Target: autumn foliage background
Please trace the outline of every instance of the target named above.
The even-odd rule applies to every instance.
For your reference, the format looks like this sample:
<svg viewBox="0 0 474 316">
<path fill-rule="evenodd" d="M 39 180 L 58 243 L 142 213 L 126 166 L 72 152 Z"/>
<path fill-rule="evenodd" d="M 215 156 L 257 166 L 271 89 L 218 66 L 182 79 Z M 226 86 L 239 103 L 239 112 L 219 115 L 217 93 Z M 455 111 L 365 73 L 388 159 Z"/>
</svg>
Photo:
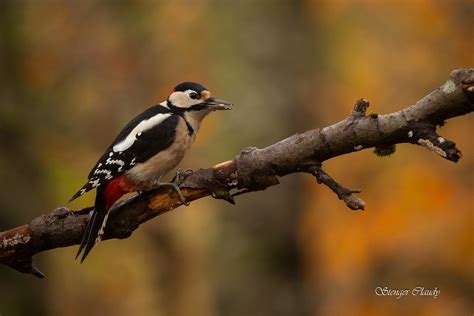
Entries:
<svg viewBox="0 0 474 316">
<path fill-rule="evenodd" d="M 213 114 L 205 121 L 195 146 L 180 166 L 197 169 L 232 158 L 247 146 L 263 147 L 292 134 L 334 123 L 348 115 L 355 100 L 363 96 L 372 102 L 369 111 L 383 113 L 396 111 L 413 103 L 443 83 L 453 69 L 473 66 L 472 34 L 474 15 L 470 1 L 340 1 L 77 1 L 30 1 L 0 1 L 0 230 L 5 230 L 28 222 L 36 216 L 63 205 L 84 182 L 90 169 L 124 124 L 147 107 L 163 100 L 176 83 L 188 80 L 204 83 L 216 96 L 236 103 L 233 111 Z M 97 246 L 83 265 L 74 260 L 75 246 L 40 254 L 35 258 L 47 276 L 43 281 L 0 266 L 0 315 L 23 315 L 470 315 L 473 310 L 473 180 L 472 117 L 451 119 L 439 133 L 456 141 L 464 157 L 455 165 L 417 146 L 403 145 L 389 158 L 378 158 L 369 149 L 326 162 L 327 171 L 348 187 L 364 189 L 361 196 L 367 203 L 366 212 L 351 212 L 334 194 L 305 174 L 281 178 L 282 184 L 259 193 L 239 196 L 235 207 L 208 197 L 143 224 L 129 239 L 106 241 Z M 399 289 L 421 286 L 441 289 L 440 297 L 377 297 L 373 291 L 378 285 Z M 70 205 L 74 210 L 93 204 L 93 193 Z"/>
</svg>

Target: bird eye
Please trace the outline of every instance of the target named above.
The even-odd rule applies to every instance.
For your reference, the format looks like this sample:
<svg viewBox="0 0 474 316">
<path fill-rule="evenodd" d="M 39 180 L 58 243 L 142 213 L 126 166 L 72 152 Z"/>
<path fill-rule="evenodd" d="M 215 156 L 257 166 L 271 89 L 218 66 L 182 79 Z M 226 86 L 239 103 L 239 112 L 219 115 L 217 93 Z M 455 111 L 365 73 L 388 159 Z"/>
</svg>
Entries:
<svg viewBox="0 0 474 316">
<path fill-rule="evenodd" d="M 196 92 L 192 92 L 189 94 L 190 98 L 195 99 L 199 99 L 199 94 Z"/>
</svg>

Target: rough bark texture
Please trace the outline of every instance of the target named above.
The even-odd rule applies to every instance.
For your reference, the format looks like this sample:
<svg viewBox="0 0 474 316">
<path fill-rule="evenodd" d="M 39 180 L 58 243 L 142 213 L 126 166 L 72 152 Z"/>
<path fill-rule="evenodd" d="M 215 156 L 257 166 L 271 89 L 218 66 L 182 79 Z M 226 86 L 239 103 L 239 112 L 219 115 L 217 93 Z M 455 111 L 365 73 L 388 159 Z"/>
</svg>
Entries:
<svg viewBox="0 0 474 316">
<path fill-rule="evenodd" d="M 446 120 L 472 112 L 474 108 L 474 69 L 460 69 L 453 72 L 447 82 L 415 104 L 400 111 L 386 115 L 366 114 L 366 110 L 369 105 L 368 101 L 363 99 L 357 101 L 350 116 L 339 122 L 327 127 L 296 134 L 265 148 L 246 148 L 235 158 L 210 168 L 198 170 L 179 179 L 179 185 L 188 202 L 210 195 L 234 203 L 234 196 L 254 191 L 262 190 L 279 183 L 278 178 L 296 172 L 303 172 L 313 174 L 317 181 L 326 185 L 350 208 L 354 210 L 364 209 L 365 205 L 364 201 L 352 194 L 361 192 L 345 188 L 323 171 L 322 164 L 325 160 L 352 152 L 374 147 L 382 149 L 401 143 L 410 143 L 425 147 L 445 159 L 456 162 L 461 158 L 461 152 L 456 147 L 455 143 L 440 136 L 436 132 L 437 126 L 443 125 Z M 39 277 L 45 277 L 33 264 L 32 258 L 36 253 L 60 247 L 72 246 L 80 243 L 91 208 L 75 211 L 61 206 L 48 214 L 37 217 L 28 224 L 0 233 L 0 262 L 21 272 L 34 274 Z M 129 237 L 140 224 L 180 206 L 181 202 L 176 194 L 166 189 L 158 189 L 128 199 L 116 205 L 112 210 L 105 233 L 104 239 Z"/>
</svg>

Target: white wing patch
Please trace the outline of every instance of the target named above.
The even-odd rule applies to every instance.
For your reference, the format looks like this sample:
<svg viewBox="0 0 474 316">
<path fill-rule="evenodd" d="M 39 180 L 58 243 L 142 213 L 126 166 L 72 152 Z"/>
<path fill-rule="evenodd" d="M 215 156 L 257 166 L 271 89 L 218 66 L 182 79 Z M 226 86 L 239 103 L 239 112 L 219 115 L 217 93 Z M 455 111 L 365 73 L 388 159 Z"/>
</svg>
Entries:
<svg viewBox="0 0 474 316">
<path fill-rule="evenodd" d="M 106 161 L 106 165 L 110 164 L 114 164 L 119 165 L 119 167 L 117 171 L 120 172 L 121 172 L 124 166 L 125 166 L 125 162 L 122 160 L 118 159 L 114 160 L 109 157 Z"/>
<path fill-rule="evenodd" d="M 102 169 L 97 169 L 94 171 L 94 175 L 105 174 L 105 179 L 108 180 L 113 178 L 112 173 L 110 170 Z M 93 186 L 94 187 L 98 186 L 98 182 L 97 185 L 94 186 L 94 183 Z M 98 178 L 97 181 L 99 181 Z"/>
<path fill-rule="evenodd" d="M 126 150 L 132 146 L 137 139 L 137 134 L 141 134 L 143 132 L 150 129 L 159 124 L 167 118 L 172 115 L 169 113 L 161 113 L 141 122 L 128 134 L 126 138 L 114 146 L 113 149 L 114 152 L 121 152 Z M 109 155 L 112 156 L 112 153 Z"/>
<path fill-rule="evenodd" d="M 125 164 L 126 163 L 122 160 L 118 159 L 114 160 L 109 157 L 106 161 L 106 164 L 116 164 L 120 166 L 124 166 Z"/>
<path fill-rule="evenodd" d="M 96 178 L 97 179 L 91 180 L 93 179 L 89 180 L 89 182 L 92 186 L 93 188 L 98 187 L 100 183 L 100 179 Z"/>
</svg>

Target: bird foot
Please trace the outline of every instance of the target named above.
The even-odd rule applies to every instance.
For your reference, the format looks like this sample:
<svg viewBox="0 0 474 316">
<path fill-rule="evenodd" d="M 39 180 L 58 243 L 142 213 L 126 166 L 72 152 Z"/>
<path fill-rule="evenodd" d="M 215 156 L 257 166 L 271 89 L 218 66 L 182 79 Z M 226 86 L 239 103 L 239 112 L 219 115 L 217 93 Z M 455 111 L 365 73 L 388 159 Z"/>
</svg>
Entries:
<svg viewBox="0 0 474 316">
<path fill-rule="evenodd" d="M 156 188 L 162 187 L 165 186 L 172 188 L 178 195 L 181 201 L 185 206 L 189 206 L 190 203 L 186 201 L 186 200 L 181 191 L 177 183 L 176 183 L 173 178 L 173 182 L 168 182 L 170 183 L 164 182 L 166 183 L 160 182 L 156 183 Z"/>
<path fill-rule="evenodd" d="M 171 182 L 178 184 L 178 185 L 184 181 L 189 175 L 193 173 L 193 170 L 191 169 L 185 169 L 184 171 L 180 169 L 178 169 L 172 181 Z"/>
</svg>

